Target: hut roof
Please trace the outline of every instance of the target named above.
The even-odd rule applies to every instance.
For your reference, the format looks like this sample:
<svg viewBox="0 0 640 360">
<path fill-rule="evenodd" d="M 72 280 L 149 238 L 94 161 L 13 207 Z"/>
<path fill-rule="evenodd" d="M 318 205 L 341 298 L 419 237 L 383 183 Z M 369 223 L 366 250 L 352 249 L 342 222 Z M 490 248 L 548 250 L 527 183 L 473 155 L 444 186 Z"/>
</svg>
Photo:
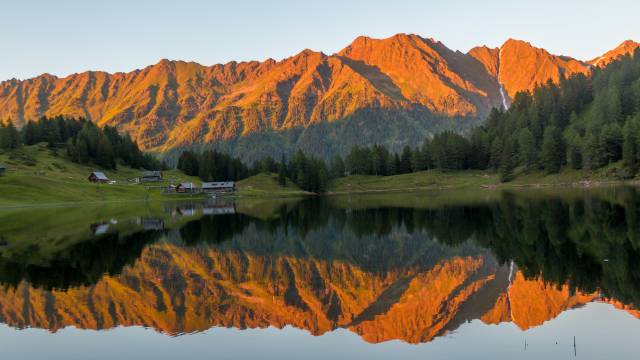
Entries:
<svg viewBox="0 0 640 360">
<path fill-rule="evenodd" d="M 195 188 L 195 185 L 192 183 L 180 183 L 177 187 L 181 188 L 190 189 Z"/>
<path fill-rule="evenodd" d="M 233 188 L 234 186 L 234 182 L 230 181 L 232 182 L 206 182 L 202 183 L 202 189 L 214 189 L 229 188 Z"/>
<path fill-rule="evenodd" d="M 109 180 L 107 176 L 102 172 L 95 171 L 90 175 L 94 175 L 98 180 L 103 180 L 107 181 Z"/>
</svg>

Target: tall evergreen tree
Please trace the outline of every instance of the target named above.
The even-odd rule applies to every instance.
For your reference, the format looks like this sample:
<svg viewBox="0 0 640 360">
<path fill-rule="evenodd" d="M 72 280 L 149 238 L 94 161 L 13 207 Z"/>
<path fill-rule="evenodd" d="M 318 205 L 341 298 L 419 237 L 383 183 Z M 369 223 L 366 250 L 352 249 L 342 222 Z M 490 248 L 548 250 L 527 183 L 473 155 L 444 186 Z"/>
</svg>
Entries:
<svg viewBox="0 0 640 360">
<path fill-rule="evenodd" d="M 500 174 L 500 182 L 508 182 L 513 180 L 515 164 L 515 156 L 513 148 L 512 141 L 507 141 L 503 150 L 503 153 L 500 162 L 500 166 L 499 170 Z"/>
<path fill-rule="evenodd" d="M 545 129 L 542 145 L 542 164 L 546 171 L 550 173 L 554 173 L 558 172 L 563 164 L 564 154 L 564 143 L 559 129 L 554 126 L 550 126 Z"/>
<path fill-rule="evenodd" d="M 413 170 L 411 159 L 413 158 L 412 150 L 409 146 L 405 146 L 403 149 L 402 154 L 400 160 L 400 165 L 399 172 L 400 174 L 404 174 L 411 173 Z"/>
<path fill-rule="evenodd" d="M 339 178 L 345 175 L 345 164 L 343 160 L 339 155 L 335 155 L 331 160 L 330 164 L 329 175 L 332 179 Z"/>
<path fill-rule="evenodd" d="M 279 162 L 278 169 L 278 183 L 282 186 L 286 186 L 286 163 L 284 154 L 282 154 L 280 164 Z"/>
<path fill-rule="evenodd" d="M 526 170 L 530 170 L 534 168 L 536 164 L 537 160 L 537 149 L 536 149 L 534 136 L 528 128 L 524 128 L 519 131 L 517 139 L 520 157 L 520 163 L 524 166 Z"/>
</svg>

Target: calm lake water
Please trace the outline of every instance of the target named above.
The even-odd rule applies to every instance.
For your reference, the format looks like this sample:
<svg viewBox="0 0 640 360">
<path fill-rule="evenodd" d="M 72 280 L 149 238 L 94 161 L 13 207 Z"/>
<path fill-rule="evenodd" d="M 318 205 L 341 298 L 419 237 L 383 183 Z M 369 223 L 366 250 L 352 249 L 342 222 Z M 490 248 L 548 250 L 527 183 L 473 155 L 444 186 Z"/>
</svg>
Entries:
<svg viewBox="0 0 640 360">
<path fill-rule="evenodd" d="M 521 192 L 490 191 L 370 195 L 304 199 L 255 199 L 184 203 L 130 203 L 121 205 L 0 210 L 0 358 L 5 359 L 331 359 L 354 358 L 381 359 L 634 359 L 640 351 L 640 237 L 640 191 L 633 188 L 608 188 L 593 190 L 541 190 Z"/>
</svg>

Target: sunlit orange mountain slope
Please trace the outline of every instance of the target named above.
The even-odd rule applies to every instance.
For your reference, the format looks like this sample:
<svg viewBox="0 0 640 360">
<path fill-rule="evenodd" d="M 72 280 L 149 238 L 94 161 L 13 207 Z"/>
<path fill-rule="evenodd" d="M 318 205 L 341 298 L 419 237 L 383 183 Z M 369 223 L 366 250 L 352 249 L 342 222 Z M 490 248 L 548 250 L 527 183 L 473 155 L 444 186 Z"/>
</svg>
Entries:
<svg viewBox="0 0 640 360">
<path fill-rule="evenodd" d="M 450 49 L 440 42 L 415 35 L 399 34 L 386 39 L 358 38 L 350 45 L 332 56 L 308 50 L 281 61 L 248 62 L 206 66 L 191 62 L 163 60 L 156 64 L 133 72 L 112 74 L 96 71 L 75 74 L 62 78 L 46 74 L 28 80 L 10 80 L 0 83 L 0 120 L 12 119 L 18 126 L 41 116 L 68 115 L 85 117 L 101 125 L 112 125 L 129 134 L 146 149 L 162 151 L 181 146 L 237 139 L 247 135 L 273 130 L 278 131 L 308 127 L 313 124 L 346 120 L 364 111 L 367 116 L 355 125 L 365 130 L 372 111 L 383 125 L 409 118 L 423 133 L 438 126 L 433 118 L 425 115 L 467 117 L 480 120 L 493 107 L 506 106 L 518 91 L 531 90 L 537 84 L 572 74 L 590 72 L 590 63 L 551 54 L 524 41 L 508 40 L 498 49 L 479 47 L 464 53 Z M 604 64 L 619 55 L 633 51 L 638 43 L 626 42 L 618 48 L 591 62 L 597 65 Z M 409 141 L 401 136 L 397 142 Z"/>
<path fill-rule="evenodd" d="M 640 48 L 640 43 L 630 40 L 626 40 L 616 48 L 609 51 L 597 58 L 591 60 L 587 63 L 597 66 L 602 67 L 615 60 L 621 56 L 628 54 L 632 54 L 636 49 Z"/>
</svg>

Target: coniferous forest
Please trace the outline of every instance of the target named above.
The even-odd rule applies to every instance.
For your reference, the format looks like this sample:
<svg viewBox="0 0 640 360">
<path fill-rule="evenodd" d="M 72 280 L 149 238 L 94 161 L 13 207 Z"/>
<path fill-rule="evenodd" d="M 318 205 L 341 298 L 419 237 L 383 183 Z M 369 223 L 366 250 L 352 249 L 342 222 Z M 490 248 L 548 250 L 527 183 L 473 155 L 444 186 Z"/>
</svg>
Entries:
<svg viewBox="0 0 640 360">
<path fill-rule="evenodd" d="M 142 168 L 151 170 L 160 169 L 164 166 L 156 157 L 142 152 L 136 143 L 127 135 L 120 135 L 114 127 L 106 126 L 102 128 L 82 118 L 73 118 L 59 116 L 52 118 L 43 117 L 36 121 L 31 121 L 26 123 L 23 128 L 18 131 L 10 120 L 5 124 L 0 124 L 0 149 L 16 149 L 23 145 L 31 145 L 46 142 L 50 148 L 65 148 L 72 162 L 88 165 L 94 164 L 107 169 L 116 169 L 118 161 L 125 165 L 135 168 Z"/>
</svg>

